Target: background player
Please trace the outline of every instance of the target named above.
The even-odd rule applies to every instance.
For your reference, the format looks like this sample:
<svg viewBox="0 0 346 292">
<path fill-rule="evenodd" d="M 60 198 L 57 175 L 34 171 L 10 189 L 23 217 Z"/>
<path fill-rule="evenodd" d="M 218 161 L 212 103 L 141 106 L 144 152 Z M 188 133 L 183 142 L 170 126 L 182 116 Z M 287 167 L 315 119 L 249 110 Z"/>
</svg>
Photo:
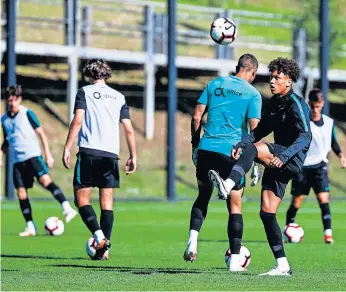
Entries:
<svg viewBox="0 0 346 292">
<path fill-rule="evenodd" d="M 309 194 L 311 186 L 317 197 L 321 211 L 322 219 L 324 230 L 324 242 L 331 245 L 334 241 L 332 235 L 331 218 L 331 214 L 329 206 L 329 190 L 328 165 L 328 155 L 331 150 L 339 157 L 342 169 L 346 167 L 346 158 L 339 146 L 335 132 L 333 119 L 321 113 L 324 103 L 322 92 L 320 89 L 314 89 L 309 93 L 310 115 L 310 123 L 312 135 L 312 140 L 303 169 L 292 181 L 292 200 L 286 216 L 286 225 L 295 221 L 297 212 L 301 206 L 304 196 Z"/>
<path fill-rule="evenodd" d="M 130 119 L 129 109 L 126 103 L 124 95 L 108 86 L 106 82 L 111 76 L 112 72 L 110 66 L 102 59 L 92 59 L 86 65 L 83 70 L 85 77 L 89 78 L 91 85 L 85 86 L 79 89 L 76 98 L 74 111 L 75 115 L 71 124 L 63 154 L 63 163 L 66 168 L 70 168 L 70 149 L 77 136 L 79 149 L 77 162 L 75 168 L 73 184 L 75 196 L 75 202 L 83 221 L 93 235 L 97 243 L 95 260 L 107 259 L 114 219 L 113 208 L 113 188 L 119 188 L 120 182 L 118 162 L 119 148 L 119 121 L 123 125 L 130 153 L 130 156 L 126 163 L 126 174 L 135 173 L 136 167 L 136 152 L 134 131 Z M 99 199 L 101 211 L 100 223 L 99 225 L 95 211 L 91 205 L 90 200 L 93 186 L 99 188 Z"/>
<path fill-rule="evenodd" d="M 228 179 L 224 180 L 214 169 L 209 172 L 210 179 L 217 188 L 220 195 L 226 198 L 235 185 L 241 181 L 245 175 L 249 171 L 254 160 L 258 158 L 266 167 L 262 180 L 261 203 L 260 217 L 263 223 L 269 244 L 278 263 L 273 269 L 262 275 L 279 276 L 288 276 L 292 274 L 289 264 L 286 257 L 282 241 L 282 234 L 276 218 L 277 211 L 285 192 L 286 185 L 292 177 L 302 169 L 311 139 L 311 134 L 309 122 L 309 109 L 303 98 L 296 95 L 292 89 L 292 83 L 297 81 L 299 74 L 299 67 L 295 61 L 283 58 L 274 59 L 269 65 L 271 92 L 274 94 L 265 113 L 257 127 L 239 143 L 235 147 L 232 151 L 232 156 L 239 159 L 233 167 Z M 272 132 L 274 133 L 275 144 L 271 143 L 257 142 Z M 242 150 L 245 152 L 238 158 Z"/>
<path fill-rule="evenodd" d="M 207 215 L 208 204 L 213 190 L 213 186 L 208 177 L 208 171 L 215 168 L 224 179 L 228 176 L 230 168 L 234 165 L 235 161 L 230 155 L 233 146 L 241 140 L 243 136 L 248 135 L 248 123 L 253 130 L 257 125 L 261 116 L 261 109 L 262 101 L 260 93 L 250 84 L 255 78 L 258 66 L 258 60 L 251 54 L 245 54 L 239 58 L 235 76 L 220 77 L 209 82 L 198 101 L 191 124 L 192 144 L 199 194 L 191 209 L 190 228 L 190 234 L 187 248 L 183 256 L 186 261 L 196 261 L 198 234 Z M 228 228 L 229 243 L 232 254 L 239 258 L 243 228 L 243 221 L 241 211 L 241 199 L 243 192 L 244 181 L 240 181 L 233 190 L 231 199 L 226 202 L 229 211 Z M 200 138 L 202 116 L 205 112 L 209 113 L 202 138 Z"/>
<path fill-rule="evenodd" d="M 1 147 L 0 156 L 0 162 L 2 166 L 2 156 L 9 146 L 13 148 L 13 178 L 22 213 L 26 221 L 26 229 L 18 235 L 23 236 L 35 236 L 37 232 L 33 219 L 31 205 L 28 196 L 27 190 L 33 187 L 34 176 L 41 185 L 51 192 L 56 200 L 61 203 L 66 222 L 69 222 L 78 214 L 71 206 L 58 186 L 52 180 L 48 173 L 48 167 L 52 168 L 54 164 L 54 160 L 49 149 L 48 140 L 41 125 L 36 116 L 31 110 L 21 105 L 22 99 L 22 89 L 20 85 L 16 85 L 7 88 L 9 111 L 4 114 L 1 119 L 4 135 L 4 141 Z M 41 149 L 37 136 L 39 137 L 44 151 L 45 163 L 41 155 Z"/>
</svg>

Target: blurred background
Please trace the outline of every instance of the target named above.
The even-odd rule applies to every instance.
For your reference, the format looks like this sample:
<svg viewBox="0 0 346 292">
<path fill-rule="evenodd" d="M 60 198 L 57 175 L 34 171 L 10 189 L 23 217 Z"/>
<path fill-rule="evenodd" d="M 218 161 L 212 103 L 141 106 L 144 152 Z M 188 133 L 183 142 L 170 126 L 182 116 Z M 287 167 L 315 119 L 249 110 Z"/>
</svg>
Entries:
<svg viewBox="0 0 346 292">
<path fill-rule="evenodd" d="M 131 107 L 131 118 L 136 131 L 138 155 L 138 171 L 132 176 L 122 176 L 120 189 L 116 191 L 116 198 L 132 199 L 165 200 L 167 193 L 167 128 L 167 115 L 170 96 L 168 90 L 169 17 L 167 6 L 173 2 L 129 0 L 10 0 L 1 2 L 1 115 L 6 111 L 4 91 L 9 82 L 8 71 L 14 69 L 15 83 L 23 85 L 23 104 L 35 112 L 48 136 L 52 153 L 55 159 L 55 166 L 50 172 L 54 180 L 69 198 L 73 196 L 72 184 L 73 170 L 64 169 L 61 160 L 62 152 L 68 129 L 73 101 L 78 87 L 87 85 L 80 71 L 87 59 L 100 56 L 109 62 L 113 70 L 109 85 L 125 94 L 128 103 Z M 174 193 L 179 200 L 195 198 L 197 192 L 194 167 L 191 161 L 190 126 L 191 114 L 199 96 L 209 80 L 218 76 L 234 73 L 237 59 L 244 53 L 249 52 L 258 58 L 260 65 L 254 84 L 261 92 L 265 103 L 270 96 L 267 65 L 271 60 L 280 56 L 297 59 L 303 74 L 295 90 L 305 97 L 310 89 L 316 86 L 321 87 L 325 78 L 323 90 L 328 93 L 329 106 L 325 110 L 336 122 L 340 145 L 346 153 L 346 0 L 283 0 L 279 1 L 261 0 L 185 0 L 176 2 L 175 16 L 177 84 L 174 136 L 175 164 L 170 170 L 174 178 Z M 234 19 L 239 32 L 236 41 L 229 46 L 221 46 L 213 43 L 209 36 L 210 23 L 216 18 L 225 16 Z M 346 191 L 345 172 L 341 171 L 337 158 L 331 153 L 331 195 L 335 198 L 342 198 Z M 9 33 L 15 34 L 15 66 L 9 66 Z M 31 198 L 51 198 L 38 184 L 29 194 Z M 128 153 L 126 143 L 122 138 L 120 167 L 124 168 Z M 246 188 L 245 197 L 259 199 L 260 187 Z M 1 198 L 5 197 L 5 168 L 1 168 Z M 9 30 L 11 22 L 15 29 Z M 11 12 L 10 7 L 14 7 L 15 13 Z M 14 19 L 8 15 L 16 15 Z"/>
</svg>

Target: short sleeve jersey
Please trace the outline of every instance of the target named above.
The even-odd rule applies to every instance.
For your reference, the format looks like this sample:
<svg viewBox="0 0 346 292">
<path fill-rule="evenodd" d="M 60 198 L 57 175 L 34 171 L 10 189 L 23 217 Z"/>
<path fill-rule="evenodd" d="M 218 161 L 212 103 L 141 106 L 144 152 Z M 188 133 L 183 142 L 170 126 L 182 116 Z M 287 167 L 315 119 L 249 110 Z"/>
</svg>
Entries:
<svg viewBox="0 0 346 292">
<path fill-rule="evenodd" d="M 127 105 L 123 94 L 105 84 L 94 84 L 83 87 L 77 92 L 74 111 L 78 109 L 85 109 L 85 117 L 79 133 L 78 146 L 84 149 L 87 149 L 89 153 L 101 153 L 101 156 L 116 157 L 119 155 L 119 122 L 123 119 L 130 119 L 129 113 L 129 109 Z"/>
<path fill-rule="evenodd" d="M 199 149 L 221 153 L 229 156 L 234 146 L 241 141 L 244 135 L 248 135 L 248 119 L 261 119 L 262 98 L 259 91 L 246 81 L 240 78 L 233 76 L 220 77 L 209 82 L 198 100 L 198 103 L 206 105 L 208 117 L 207 122 L 204 128 L 204 132 L 199 145 Z"/>
</svg>

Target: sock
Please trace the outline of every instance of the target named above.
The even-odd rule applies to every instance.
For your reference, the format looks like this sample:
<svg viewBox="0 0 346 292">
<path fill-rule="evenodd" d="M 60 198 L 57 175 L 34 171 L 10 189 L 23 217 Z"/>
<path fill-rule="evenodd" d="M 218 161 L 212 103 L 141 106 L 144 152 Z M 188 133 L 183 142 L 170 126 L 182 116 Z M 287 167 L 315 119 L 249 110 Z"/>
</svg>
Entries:
<svg viewBox="0 0 346 292">
<path fill-rule="evenodd" d="M 331 229 L 331 214 L 329 206 L 329 203 L 321 203 L 320 205 L 321 213 L 323 224 L 324 230 Z"/>
<path fill-rule="evenodd" d="M 242 214 L 231 214 L 229 215 L 228 224 L 228 235 L 231 254 L 239 254 L 241 246 L 243 233 L 243 221 Z"/>
<path fill-rule="evenodd" d="M 288 271 L 290 269 L 288 261 L 286 257 L 279 257 L 281 258 L 277 258 L 277 265 L 280 270 L 284 271 Z"/>
<path fill-rule="evenodd" d="M 96 214 L 94 210 L 91 205 L 86 205 L 84 206 L 79 208 L 79 212 L 81 217 L 83 221 L 93 235 L 97 230 L 101 230 L 100 229 L 99 223 L 98 223 Z"/>
<path fill-rule="evenodd" d="M 101 210 L 100 227 L 104 234 L 107 239 L 110 240 L 113 226 L 114 218 L 114 214 L 113 210 Z"/>
<path fill-rule="evenodd" d="M 245 146 L 243 154 L 240 157 L 232 169 L 231 174 L 230 172 L 229 178 L 235 182 L 236 184 L 240 182 L 247 172 L 251 169 L 254 159 L 258 156 L 258 152 L 254 144 L 250 143 Z"/>
<path fill-rule="evenodd" d="M 332 229 L 326 229 L 325 231 L 324 229 L 324 234 L 330 236 L 332 236 Z"/>
<path fill-rule="evenodd" d="M 190 226 L 189 230 L 194 230 L 198 232 L 199 232 L 206 217 L 207 216 L 208 206 L 212 193 L 212 189 L 209 188 L 205 189 L 201 187 L 200 187 L 198 196 L 193 205 L 191 210 L 190 221 Z"/>
<path fill-rule="evenodd" d="M 30 202 L 28 198 L 27 198 L 23 200 L 20 199 L 19 202 L 22 213 L 27 223 L 28 222 L 33 220 L 32 215 L 32 211 Z"/>
<path fill-rule="evenodd" d="M 68 201 L 64 201 L 62 204 L 62 207 L 65 212 L 67 212 L 71 210 L 72 208 L 69 202 Z"/>
<path fill-rule="evenodd" d="M 287 209 L 286 218 L 286 225 L 288 225 L 290 223 L 294 223 L 295 221 L 296 214 L 299 209 L 294 207 L 295 206 L 291 204 L 288 210 Z"/>
<path fill-rule="evenodd" d="M 276 218 L 276 214 L 272 213 L 268 213 L 264 212 L 261 209 L 260 213 L 260 217 L 263 223 L 264 227 L 267 237 L 268 242 L 275 258 L 277 259 L 279 258 L 286 257 L 283 245 L 281 231 Z"/>
<path fill-rule="evenodd" d="M 98 230 L 96 230 L 93 234 L 94 239 L 95 238 L 97 244 L 98 246 L 100 242 L 104 239 L 105 239 L 105 236 L 101 229 Z"/>
<path fill-rule="evenodd" d="M 197 247 L 197 243 L 199 232 L 195 230 L 190 230 L 189 235 L 188 245 L 191 244 L 196 245 Z"/>
<path fill-rule="evenodd" d="M 47 186 L 46 189 L 48 190 L 53 194 L 54 198 L 62 204 L 66 199 L 63 193 L 59 187 L 53 182 Z"/>
<path fill-rule="evenodd" d="M 194 205 L 192 208 L 191 212 L 190 223 L 190 230 L 195 230 L 198 232 L 199 232 L 203 223 L 205 218 L 205 214 L 203 214 L 203 211 L 198 207 Z"/>
<path fill-rule="evenodd" d="M 35 229 L 36 231 L 36 228 L 33 221 L 28 221 L 27 223 L 27 227 L 31 229 Z"/>
</svg>

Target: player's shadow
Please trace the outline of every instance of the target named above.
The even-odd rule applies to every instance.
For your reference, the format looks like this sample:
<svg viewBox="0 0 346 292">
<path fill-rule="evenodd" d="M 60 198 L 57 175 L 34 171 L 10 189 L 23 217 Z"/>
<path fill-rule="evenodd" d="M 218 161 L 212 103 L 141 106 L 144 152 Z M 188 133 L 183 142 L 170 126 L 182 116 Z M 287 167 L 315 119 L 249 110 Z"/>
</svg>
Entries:
<svg viewBox="0 0 346 292">
<path fill-rule="evenodd" d="M 229 241 L 227 239 L 223 240 L 219 240 L 215 239 L 217 240 L 203 239 L 199 239 L 198 242 L 215 242 L 228 243 Z M 245 240 L 241 243 L 247 244 L 245 243 L 267 243 L 267 241 L 263 240 Z"/>
<path fill-rule="evenodd" d="M 157 273 L 164 274 L 199 274 L 207 272 L 203 270 L 194 269 L 172 268 L 150 268 L 128 267 L 106 266 L 77 265 L 75 264 L 55 264 L 50 266 L 66 268 L 80 268 L 89 269 L 95 271 L 103 271 L 101 272 L 107 271 L 127 273 L 130 273 L 138 275 L 149 275 Z"/>
<path fill-rule="evenodd" d="M 69 258 L 63 257 L 50 256 L 34 255 L 23 255 L 5 254 L 1 254 L 0 257 L 3 258 L 12 258 L 29 259 L 42 259 L 67 260 L 71 259 L 76 260 L 85 260 L 85 257 L 67 257 Z"/>
</svg>

